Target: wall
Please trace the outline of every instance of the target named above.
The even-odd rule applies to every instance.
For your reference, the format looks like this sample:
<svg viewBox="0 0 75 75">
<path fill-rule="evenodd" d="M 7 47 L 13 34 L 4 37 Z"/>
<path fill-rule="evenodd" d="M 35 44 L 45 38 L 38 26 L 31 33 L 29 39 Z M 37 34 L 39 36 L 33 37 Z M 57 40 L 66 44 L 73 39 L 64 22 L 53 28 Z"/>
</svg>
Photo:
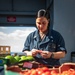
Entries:
<svg viewBox="0 0 75 75">
<path fill-rule="evenodd" d="M 64 38 L 66 46 L 67 52 L 67 54 L 65 58 L 61 60 L 61 62 L 70 61 L 71 59 L 71 52 L 74 51 L 75 51 L 75 0 L 54 0 L 54 27 L 53 28 L 61 33 Z"/>
<path fill-rule="evenodd" d="M 31 0 L 33 1 L 29 0 L 0 0 L 0 26 L 35 26 L 35 16 L 36 12 L 40 9 L 46 9 L 49 5 L 52 0 Z"/>
</svg>

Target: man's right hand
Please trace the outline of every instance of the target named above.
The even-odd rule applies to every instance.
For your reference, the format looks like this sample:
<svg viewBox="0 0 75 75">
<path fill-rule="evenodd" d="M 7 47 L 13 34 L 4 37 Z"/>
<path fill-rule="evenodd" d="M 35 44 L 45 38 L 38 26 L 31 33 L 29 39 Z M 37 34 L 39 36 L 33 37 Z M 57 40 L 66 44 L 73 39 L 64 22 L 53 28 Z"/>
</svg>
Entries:
<svg viewBox="0 0 75 75">
<path fill-rule="evenodd" d="M 31 52 L 32 52 L 32 56 L 36 56 L 38 54 L 38 50 L 36 49 L 32 49 Z"/>
</svg>

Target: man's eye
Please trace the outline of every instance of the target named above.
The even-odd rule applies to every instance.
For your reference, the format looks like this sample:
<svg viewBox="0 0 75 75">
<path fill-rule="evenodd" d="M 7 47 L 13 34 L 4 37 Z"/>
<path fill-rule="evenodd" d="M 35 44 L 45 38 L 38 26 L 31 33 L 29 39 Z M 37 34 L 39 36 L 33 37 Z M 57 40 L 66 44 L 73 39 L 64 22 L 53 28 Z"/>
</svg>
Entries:
<svg viewBox="0 0 75 75">
<path fill-rule="evenodd" d="M 42 24 L 38 22 L 37 24 L 40 24 L 38 25 Z"/>
<path fill-rule="evenodd" d="M 42 23 L 44 25 L 47 23 Z"/>
<path fill-rule="evenodd" d="M 39 23 L 38 21 L 37 25 L 38 24 L 41 25 L 39 24 L 45 25 L 46 23 L 45 22 Z"/>
</svg>

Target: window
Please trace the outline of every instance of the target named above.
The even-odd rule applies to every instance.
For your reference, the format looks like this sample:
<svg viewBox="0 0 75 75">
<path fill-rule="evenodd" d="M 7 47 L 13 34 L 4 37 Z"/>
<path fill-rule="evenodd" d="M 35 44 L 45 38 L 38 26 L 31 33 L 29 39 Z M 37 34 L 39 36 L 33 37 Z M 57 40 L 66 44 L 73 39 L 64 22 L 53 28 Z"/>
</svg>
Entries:
<svg viewBox="0 0 75 75">
<path fill-rule="evenodd" d="M 1 51 L 3 51 L 3 47 L 1 47 Z"/>
<path fill-rule="evenodd" d="M 12 52 L 22 52 L 23 47 L 24 45 L 24 41 L 25 43 L 26 38 L 30 32 L 32 32 L 37 28 L 33 27 L 21 27 L 15 26 L 17 27 L 8 26 L 10 27 L 7 26 L 5 27 L 0 27 L 0 45 L 5 46 L 5 45 L 10 46 L 11 53 Z M 6 51 L 8 51 L 8 48 L 6 48 Z M 2 50 L 2 49 L 1 48 L 1 50 Z"/>
</svg>

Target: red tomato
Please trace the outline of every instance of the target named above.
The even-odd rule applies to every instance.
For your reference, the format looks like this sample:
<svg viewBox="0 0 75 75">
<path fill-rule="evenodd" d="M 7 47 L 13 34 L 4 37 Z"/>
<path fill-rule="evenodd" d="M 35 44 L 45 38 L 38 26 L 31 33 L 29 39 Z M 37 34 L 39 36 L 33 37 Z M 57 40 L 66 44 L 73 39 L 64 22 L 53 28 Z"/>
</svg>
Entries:
<svg viewBox="0 0 75 75">
<path fill-rule="evenodd" d="M 41 75 L 43 72 L 43 70 L 39 70 L 38 73 L 38 75 Z"/>
<path fill-rule="evenodd" d="M 51 75 L 51 74 L 48 70 L 47 72 L 44 72 L 40 75 Z"/>
<path fill-rule="evenodd" d="M 50 74 L 50 72 L 49 68 L 45 67 L 41 67 L 43 68 L 37 68 L 36 70 L 38 73 L 38 75 L 42 75 L 46 74 L 46 75 Z"/>
<path fill-rule="evenodd" d="M 50 71 L 49 68 L 45 67 L 42 68 L 43 72 Z"/>
<path fill-rule="evenodd" d="M 30 71 L 30 75 L 38 75 L 37 71 L 35 69 L 31 69 Z"/>
<path fill-rule="evenodd" d="M 51 73 L 51 75 L 57 75 L 58 73 L 54 70 L 52 70 Z"/>
<path fill-rule="evenodd" d="M 21 74 L 20 72 L 20 75 L 30 75 L 30 70 L 26 71 L 24 73 L 24 70 Z"/>
</svg>

